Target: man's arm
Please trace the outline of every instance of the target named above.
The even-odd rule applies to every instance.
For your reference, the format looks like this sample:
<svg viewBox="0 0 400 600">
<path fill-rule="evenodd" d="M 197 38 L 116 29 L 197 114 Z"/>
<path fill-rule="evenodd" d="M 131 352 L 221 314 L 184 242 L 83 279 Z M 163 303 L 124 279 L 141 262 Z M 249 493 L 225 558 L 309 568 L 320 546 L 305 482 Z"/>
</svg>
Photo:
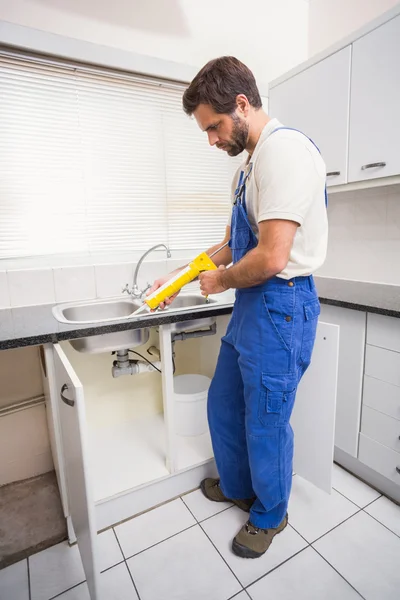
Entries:
<svg viewBox="0 0 400 600">
<path fill-rule="evenodd" d="M 232 256 L 230 248 L 227 246 L 215 255 L 212 259 L 214 263 L 217 267 L 223 265 L 229 265 L 232 261 Z M 148 290 L 147 295 L 152 293 L 187 266 L 185 265 L 176 269 L 167 275 L 154 281 L 153 286 Z M 230 226 L 227 225 L 224 240 L 206 251 L 209 256 L 230 240 L 231 230 Z M 171 304 L 179 292 L 173 296 L 165 300 L 165 302 L 161 303 L 159 307 L 163 308 L 167 305 Z"/>
<path fill-rule="evenodd" d="M 243 258 L 228 269 L 222 267 L 215 271 L 210 271 L 200 274 L 200 286 L 203 295 L 219 293 L 230 288 L 245 288 L 254 286 L 262 283 L 281 272 L 287 265 L 296 231 L 299 224 L 293 221 L 274 219 L 259 222 L 259 241 L 257 246 L 246 254 Z"/>
</svg>

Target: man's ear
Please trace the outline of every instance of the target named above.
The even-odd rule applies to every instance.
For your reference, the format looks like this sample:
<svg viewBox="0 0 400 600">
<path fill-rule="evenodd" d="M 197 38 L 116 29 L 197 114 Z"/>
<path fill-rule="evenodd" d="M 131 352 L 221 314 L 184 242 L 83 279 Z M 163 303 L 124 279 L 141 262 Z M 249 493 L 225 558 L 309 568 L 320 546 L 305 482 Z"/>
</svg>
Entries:
<svg viewBox="0 0 400 600">
<path fill-rule="evenodd" d="M 247 117 L 249 110 L 250 106 L 249 102 L 247 98 L 244 94 L 239 94 L 236 98 L 236 105 L 239 112 L 242 116 Z"/>
</svg>

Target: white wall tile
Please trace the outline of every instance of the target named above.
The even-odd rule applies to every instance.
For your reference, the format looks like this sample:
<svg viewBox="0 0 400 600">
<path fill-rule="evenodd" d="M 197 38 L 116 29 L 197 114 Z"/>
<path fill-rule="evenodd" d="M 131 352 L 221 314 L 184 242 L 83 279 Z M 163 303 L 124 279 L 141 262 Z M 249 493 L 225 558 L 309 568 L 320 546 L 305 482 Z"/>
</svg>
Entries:
<svg viewBox="0 0 400 600">
<path fill-rule="evenodd" d="M 96 297 L 95 271 L 93 266 L 80 266 L 76 267 L 69 267 L 57 268 L 53 270 L 54 276 L 55 294 L 56 302 L 67 302 L 77 300 L 81 300 L 92 299 Z"/>
<path fill-rule="evenodd" d="M 328 211 L 329 229 L 329 237 L 327 258 L 322 268 L 318 271 L 320 275 L 384 283 L 400 284 L 400 268 L 396 259 L 400 245 L 400 186 L 395 185 L 334 194 L 330 194 Z"/>
<path fill-rule="evenodd" d="M 0 271 L 0 309 L 3 308 L 8 308 L 11 306 L 8 285 L 7 275 L 6 271 Z"/>
<path fill-rule="evenodd" d="M 95 270 L 97 293 L 97 298 L 103 298 L 122 295 L 122 290 L 127 283 L 130 289 L 133 283 L 133 279 L 136 263 L 122 263 L 111 265 L 112 264 L 96 265 Z M 143 262 L 140 268 L 138 279 L 138 285 L 140 290 L 144 289 L 148 283 L 152 284 L 155 279 L 169 273 L 169 269 L 165 260 L 159 261 L 147 261 Z"/>
<path fill-rule="evenodd" d="M 131 289 L 133 274 L 133 267 L 132 263 L 112 264 L 95 265 L 95 270 L 96 290 L 98 298 L 103 298 L 117 296 L 121 295 L 126 282 Z"/>
<path fill-rule="evenodd" d="M 26 306 L 40 304 L 55 303 L 55 297 L 53 273 L 52 269 L 32 269 L 30 270 L 22 270 L 8 271 L 7 275 L 11 302 L 11 307 Z"/>
</svg>

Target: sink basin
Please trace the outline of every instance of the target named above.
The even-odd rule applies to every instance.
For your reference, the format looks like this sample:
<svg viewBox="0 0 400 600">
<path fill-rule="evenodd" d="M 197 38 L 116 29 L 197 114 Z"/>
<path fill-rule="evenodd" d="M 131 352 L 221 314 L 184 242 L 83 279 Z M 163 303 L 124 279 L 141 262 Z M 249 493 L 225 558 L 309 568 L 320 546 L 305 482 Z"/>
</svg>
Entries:
<svg viewBox="0 0 400 600">
<path fill-rule="evenodd" d="M 72 325 L 89 325 L 102 324 L 112 321 L 126 319 L 143 303 L 129 299 L 114 299 L 112 300 L 91 301 L 72 304 L 58 305 L 53 308 L 53 313 L 58 321 Z M 94 354 L 135 347 L 146 343 L 149 338 L 149 329 L 143 328 L 102 334 L 70 340 L 72 347 L 79 352 Z"/>
<path fill-rule="evenodd" d="M 82 302 L 71 304 L 59 305 L 53 308 L 53 313 L 57 320 L 64 323 L 72 324 L 101 323 L 127 318 L 142 304 L 139 300 L 135 301 L 130 299 L 113 299 L 107 300 Z"/>
<path fill-rule="evenodd" d="M 187 309 L 192 308 L 190 307 L 197 308 L 203 306 L 205 307 L 211 304 L 215 304 L 218 301 L 215 299 L 207 299 L 199 294 L 181 294 L 173 301 L 174 302 L 163 310 L 173 311 L 184 308 Z"/>
</svg>

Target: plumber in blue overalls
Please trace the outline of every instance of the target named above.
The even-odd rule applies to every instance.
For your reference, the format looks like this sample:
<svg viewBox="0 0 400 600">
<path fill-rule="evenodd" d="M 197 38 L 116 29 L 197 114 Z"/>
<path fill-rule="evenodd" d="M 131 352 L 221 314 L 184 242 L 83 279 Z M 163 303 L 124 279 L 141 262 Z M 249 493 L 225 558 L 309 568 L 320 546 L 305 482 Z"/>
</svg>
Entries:
<svg viewBox="0 0 400 600">
<path fill-rule="evenodd" d="M 294 438 L 290 420 L 298 385 L 311 360 L 320 306 L 311 272 L 325 261 L 327 235 L 325 166 L 315 145 L 303 133 L 283 127 L 276 119 L 270 119 L 263 110 L 254 77 L 249 69 L 233 56 L 212 60 L 201 70 L 184 94 L 183 105 L 186 113 L 194 116 L 202 130 L 207 132 L 210 143 L 234 156 L 247 149 L 249 156 L 236 179 L 231 219 L 225 239 L 230 245 L 215 256 L 219 270 L 202 273 L 199 278 L 203 295 L 220 293 L 230 288 L 237 289 L 233 312 L 226 334 L 222 339 L 220 353 L 208 397 L 208 418 L 219 479 L 208 478 L 200 484 L 207 499 L 219 502 L 230 501 L 249 513 L 249 519 L 233 540 L 232 549 L 237 555 L 247 558 L 258 558 L 268 549 L 275 535 L 283 531 L 288 522 L 288 503 L 291 490 Z M 252 224 L 249 219 L 250 183 L 253 193 L 264 194 L 261 200 L 264 215 L 269 205 L 269 189 L 274 195 L 274 214 Z M 280 158 L 281 168 L 268 173 L 269 165 L 260 162 L 261 153 L 269 151 L 274 166 L 274 147 L 288 149 Z M 293 277 L 286 275 L 290 266 L 299 269 L 304 265 L 305 272 Z M 296 151 L 300 161 L 307 161 L 308 152 L 315 154 L 314 159 L 297 166 Z M 294 191 L 289 212 L 286 195 L 288 188 Z M 320 172 L 313 171 L 315 161 L 320 162 Z M 273 183 L 265 187 L 263 178 Z M 209 252 L 222 245 L 217 243 Z"/>
</svg>

